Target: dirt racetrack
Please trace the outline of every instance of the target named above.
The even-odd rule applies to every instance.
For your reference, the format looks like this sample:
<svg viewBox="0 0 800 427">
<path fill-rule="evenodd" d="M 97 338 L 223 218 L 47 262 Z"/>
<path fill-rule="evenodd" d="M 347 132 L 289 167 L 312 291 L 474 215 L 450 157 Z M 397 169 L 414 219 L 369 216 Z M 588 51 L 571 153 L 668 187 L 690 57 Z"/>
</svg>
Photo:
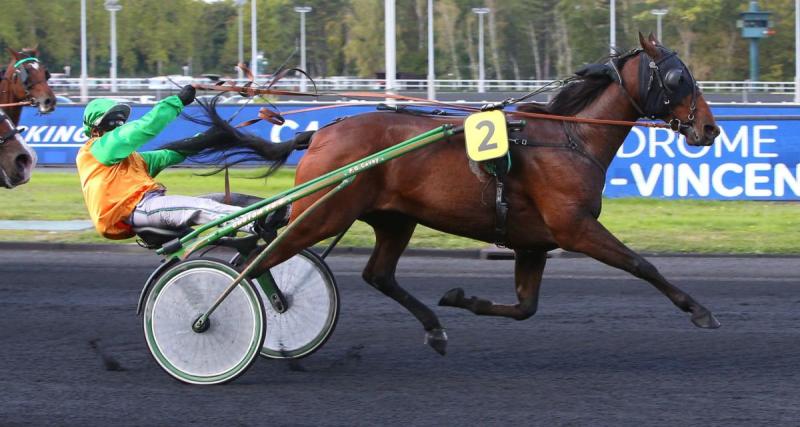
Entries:
<svg viewBox="0 0 800 427">
<path fill-rule="evenodd" d="M 800 425 L 800 258 L 726 258 L 684 257 L 651 259 L 667 277 L 715 312 L 723 327 L 714 331 L 698 329 L 650 285 L 585 258 L 559 258 L 548 261 L 538 315 L 524 322 L 478 317 L 466 311 L 435 307 L 451 339 L 447 357 L 441 357 L 423 344 L 423 328 L 403 309 L 363 283 L 359 274 L 367 258 L 359 256 L 334 256 L 328 259 L 339 283 L 342 299 L 338 328 L 322 350 L 297 364 L 260 360 L 233 384 L 209 387 L 184 386 L 163 373 L 149 355 L 135 309 L 140 287 L 159 259 L 153 254 L 50 251 L 0 251 L 0 367 L 0 425 L 401 425 L 484 425 L 488 424 L 555 425 Z M 403 260 L 398 271 L 399 282 L 431 306 L 451 287 L 462 286 L 468 293 L 506 302 L 513 302 L 512 261 L 410 257 Z M 106 370 L 100 355 L 112 358 L 121 370 Z"/>
</svg>

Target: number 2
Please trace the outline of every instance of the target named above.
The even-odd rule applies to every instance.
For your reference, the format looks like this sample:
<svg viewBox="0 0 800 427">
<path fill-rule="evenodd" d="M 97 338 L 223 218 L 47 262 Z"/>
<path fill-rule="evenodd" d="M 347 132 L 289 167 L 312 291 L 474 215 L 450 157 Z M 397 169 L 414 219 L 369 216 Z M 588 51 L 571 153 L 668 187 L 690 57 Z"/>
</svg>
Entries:
<svg viewBox="0 0 800 427">
<path fill-rule="evenodd" d="M 478 145 L 478 151 L 485 151 L 493 149 L 498 147 L 497 143 L 491 141 L 495 131 L 495 126 L 493 122 L 489 120 L 485 120 L 476 124 L 475 128 L 478 129 L 484 128 L 488 128 L 488 131 L 482 142 Z"/>
</svg>

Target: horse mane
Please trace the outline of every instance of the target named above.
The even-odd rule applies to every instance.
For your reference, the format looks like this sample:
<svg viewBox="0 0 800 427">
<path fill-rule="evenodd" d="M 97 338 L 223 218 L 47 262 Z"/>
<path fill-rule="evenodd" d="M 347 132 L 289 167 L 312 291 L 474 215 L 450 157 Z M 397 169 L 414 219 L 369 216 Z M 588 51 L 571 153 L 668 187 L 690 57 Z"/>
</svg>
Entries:
<svg viewBox="0 0 800 427">
<path fill-rule="evenodd" d="M 541 113 L 567 116 L 577 114 L 582 111 L 603 93 L 608 86 L 614 81 L 609 74 L 587 73 L 582 75 L 576 74 L 569 78 L 566 84 L 557 92 L 550 102 L 546 103 L 535 102 L 523 103 L 518 106 L 518 111 L 524 112 Z M 609 61 L 614 61 L 619 69 L 623 67 L 625 62 L 636 54 L 632 51 L 627 53 L 614 53 L 600 60 L 596 63 L 584 66 L 578 73 L 590 67 L 605 64 Z"/>
</svg>

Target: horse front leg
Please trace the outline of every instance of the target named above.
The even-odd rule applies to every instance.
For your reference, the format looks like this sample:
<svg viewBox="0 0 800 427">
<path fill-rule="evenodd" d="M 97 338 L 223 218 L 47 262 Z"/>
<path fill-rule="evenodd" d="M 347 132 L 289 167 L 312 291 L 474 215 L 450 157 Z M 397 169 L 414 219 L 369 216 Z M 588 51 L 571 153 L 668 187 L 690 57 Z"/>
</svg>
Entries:
<svg viewBox="0 0 800 427">
<path fill-rule="evenodd" d="M 546 251 L 516 250 L 515 255 L 515 287 L 518 300 L 518 304 L 498 304 L 486 299 L 473 296 L 467 299 L 464 295 L 464 290 L 460 288 L 453 289 L 444 294 L 439 302 L 439 306 L 448 306 L 466 309 L 478 315 L 507 317 L 519 320 L 524 320 L 534 315 L 537 311 L 540 286 L 547 255 Z"/>
<path fill-rule="evenodd" d="M 557 242 L 563 249 L 583 253 L 610 266 L 621 269 L 649 282 L 672 301 L 679 308 L 685 312 L 691 313 L 691 320 L 697 327 L 713 329 L 718 328 L 720 324 L 711 312 L 686 293 L 666 280 L 656 268 L 643 257 L 630 249 L 620 241 L 592 216 L 584 215 L 565 221 L 555 228 L 551 227 Z M 560 218 L 570 218 L 566 214 Z"/>
</svg>

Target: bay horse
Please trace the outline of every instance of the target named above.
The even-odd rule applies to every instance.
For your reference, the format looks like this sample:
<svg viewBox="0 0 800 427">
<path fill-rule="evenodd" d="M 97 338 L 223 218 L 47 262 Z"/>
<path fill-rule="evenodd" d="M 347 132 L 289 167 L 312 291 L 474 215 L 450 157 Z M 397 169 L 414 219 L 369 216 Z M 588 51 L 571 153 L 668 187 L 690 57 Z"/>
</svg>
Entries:
<svg viewBox="0 0 800 427">
<path fill-rule="evenodd" d="M 690 313 L 692 323 L 701 328 L 719 328 L 719 323 L 708 309 L 664 278 L 652 264 L 622 243 L 599 222 L 606 170 L 632 127 L 616 126 L 529 119 L 521 133 L 530 143 L 526 146 L 512 145 L 510 150 L 513 166 L 506 177 L 506 193 L 510 207 L 504 244 L 515 251 L 515 304 L 499 304 L 477 296 L 467 297 L 460 287 L 444 293 L 438 305 L 469 310 L 478 315 L 498 316 L 521 320 L 529 318 L 537 312 L 540 287 L 548 251 L 557 248 L 582 253 L 651 283 L 681 310 Z M 463 135 L 431 145 L 359 174 L 355 181 L 298 224 L 252 274 L 256 276 L 314 244 L 347 230 L 354 221 L 363 220 L 375 230 L 376 244 L 362 275 L 366 282 L 402 305 L 423 324 L 427 344 L 444 355 L 448 337 L 434 312 L 399 285 L 394 275 L 397 264 L 418 223 L 448 233 L 488 242 L 495 242 L 494 187 L 486 184 L 494 178 L 471 165 L 465 153 Z M 662 46 L 651 34 L 647 40 L 639 33 L 640 48 L 625 54 L 612 55 L 607 63 L 585 67 L 545 105 L 531 103 L 517 107 L 520 112 L 538 112 L 583 118 L 634 121 L 642 116 L 667 121 L 694 146 L 710 146 L 721 131 L 688 68 L 675 53 Z M 316 131 L 296 171 L 296 185 L 446 123 L 461 124 L 461 118 L 424 117 L 388 112 L 376 112 L 350 117 Z M 260 152 L 264 160 L 280 164 L 297 144 L 294 140 Z M 293 221 L 326 192 L 321 192 L 292 203 L 289 221 Z"/>
<path fill-rule="evenodd" d="M 28 182 L 37 159 L 35 153 L 24 141 L 20 134 L 20 130 L 15 125 L 9 116 L 0 108 L 0 185 L 9 189 Z"/>
<path fill-rule="evenodd" d="M 38 48 L 24 48 L 20 52 L 7 48 L 12 57 L 4 73 L 0 74 L 0 104 L 16 103 L 29 101 L 31 106 L 36 106 L 40 113 L 48 113 L 53 111 L 57 105 L 55 95 L 47 83 L 51 75 L 45 66 L 38 60 Z M 18 126 L 22 108 L 21 106 L 6 107 L 6 114 L 10 117 L 14 124 Z"/>
</svg>

